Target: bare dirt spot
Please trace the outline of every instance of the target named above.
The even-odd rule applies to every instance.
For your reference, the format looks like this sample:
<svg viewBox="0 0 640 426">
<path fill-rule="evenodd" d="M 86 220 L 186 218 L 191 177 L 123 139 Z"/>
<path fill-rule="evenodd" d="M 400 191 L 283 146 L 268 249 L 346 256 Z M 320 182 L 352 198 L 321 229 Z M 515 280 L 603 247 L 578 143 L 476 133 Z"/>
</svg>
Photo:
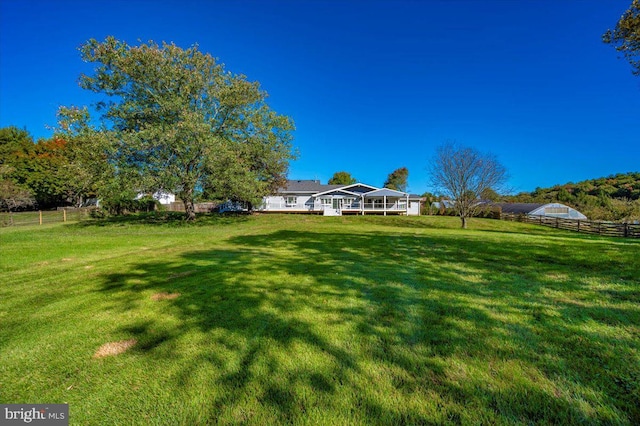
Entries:
<svg viewBox="0 0 640 426">
<path fill-rule="evenodd" d="M 123 353 L 132 347 L 137 343 L 137 339 L 128 339 L 130 340 L 125 340 L 107 343 L 103 345 L 94 353 L 93 358 L 101 358 L 118 355 Z"/>
<path fill-rule="evenodd" d="M 180 293 L 175 293 L 159 292 L 161 293 L 156 293 L 151 296 L 151 299 L 155 301 L 166 300 L 171 300 L 175 299 L 180 296 Z"/>
</svg>

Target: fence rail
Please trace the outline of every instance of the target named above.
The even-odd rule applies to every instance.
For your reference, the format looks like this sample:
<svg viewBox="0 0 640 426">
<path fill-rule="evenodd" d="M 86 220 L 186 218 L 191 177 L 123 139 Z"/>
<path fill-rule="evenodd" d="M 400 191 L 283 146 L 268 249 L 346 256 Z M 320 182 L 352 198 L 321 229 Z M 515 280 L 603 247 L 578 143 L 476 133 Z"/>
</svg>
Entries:
<svg viewBox="0 0 640 426">
<path fill-rule="evenodd" d="M 517 221 L 522 222 L 542 225 L 572 231 L 605 236 L 621 237 L 640 238 L 640 224 L 607 222 L 558 218 L 542 216 L 520 215 L 502 213 L 500 217 L 503 220 Z"/>
<path fill-rule="evenodd" d="M 67 222 L 76 222 L 90 217 L 91 212 L 93 208 L 62 208 L 55 210 L 20 212 L 0 212 L 0 227 L 31 225 L 40 225 Z"/>
</svg>

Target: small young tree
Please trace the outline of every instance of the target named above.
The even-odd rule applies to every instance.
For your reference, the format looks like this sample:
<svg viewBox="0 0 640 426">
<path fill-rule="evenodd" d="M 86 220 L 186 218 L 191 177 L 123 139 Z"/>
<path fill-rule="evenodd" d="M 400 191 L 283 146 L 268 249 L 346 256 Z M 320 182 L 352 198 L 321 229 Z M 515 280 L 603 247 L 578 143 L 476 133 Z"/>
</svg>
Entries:
<svg viewBox="0 0 640 426">
<path fill-rule="evenodd" d="M 409 172 L 406 167 L 404 167 L 394 170 L 394 171 L 388 175 L 387 179 L 384 184 L 384 187 L 395 190 L 405 192 L 407 187 L 407 181 Z"/>
<path fill-rule="evenodd" d="M 353 177 L 352 177 L 350 173 L 345 171 L 341 171 L 334 173 L 333 178 L 329 179 L 328 184 L 333 185 L 349 185 L 354 184 L 358 181 Z"/>
<path fill-rule="evenodd" d="M 438 148 L 429 168 L 432 183 L 435 189 L 440 191 L 454 202 L 454 210 L 461 220 L 461 228 L 467 228 L 467 219 L 475 214 L 480 206 L 481 195 L 489 189 L 498 190 L 505 182 L 507 178 L 506 170 L 493 155 L 483 154 L 472 148 L 466 147 L 460 147 L 453 143 L 446 143 Z"/>
</svg>

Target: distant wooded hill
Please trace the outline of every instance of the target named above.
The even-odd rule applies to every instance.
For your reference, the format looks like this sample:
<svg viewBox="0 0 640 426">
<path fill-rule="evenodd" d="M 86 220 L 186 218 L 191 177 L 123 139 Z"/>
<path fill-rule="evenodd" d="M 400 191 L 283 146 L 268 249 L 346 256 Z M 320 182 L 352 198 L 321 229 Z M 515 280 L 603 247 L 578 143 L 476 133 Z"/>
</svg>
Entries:
<svg viewBox="0 0 640 426">
<path fill-rule="evenodd" d="M 640 172 L 631 172 L 623 174 L 618 174 L 606 177 L 588 180 L 576 183 L 569 183 L 548 188 L 537 188 L 532 192 L 525 192 L 512 196 L 503 197 L 505 201 L 516 202 L 536 202 L 540 203 L 553 202 L 560 202 L 572 206 L 594 220 L 640 220 Z"/>
</svg>

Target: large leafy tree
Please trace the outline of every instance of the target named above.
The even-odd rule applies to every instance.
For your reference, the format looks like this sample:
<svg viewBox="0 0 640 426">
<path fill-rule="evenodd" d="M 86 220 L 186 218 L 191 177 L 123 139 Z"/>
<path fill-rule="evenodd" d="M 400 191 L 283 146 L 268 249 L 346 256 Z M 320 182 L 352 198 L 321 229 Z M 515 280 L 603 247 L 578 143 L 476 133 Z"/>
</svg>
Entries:
<svg viewBox="0 0 640 426">
<path fill-rule="evenodd" d="M 109 96 L 109 100 L 98 104 L 98 109 L 103 112 L 103 126 L 113 144 L 109 160 L 114 166 L 118 176 L 135 184 L 140 191 L 154 192 L 160 190 L 174 192 L 185 203 L 187 220 L 195 219 L 194 201 L 198 193 L 206 189 L 219 197 L 254 202 L 283 185 L 288 167 L 288 161 L 294 157 L 291 146 L 293 126 L 292 120 L 273 111 L 266 102 L 267 95 L 256 82 L 249 82 L 245 76 L 232 74 L 211 55 L 200 52 L 197 45 L 184 50 L 173 44 L 150 42 L 133 47 L 109 36 L 105 41 L 89 40 L 81 49 L 83 60 L 97 65 L 92 75 L 82 75 L 79 82 L 83 88 Z"/>
<path fill-rule="evenodd" d="M 500 189 L 507 179 L 506 170 L 493 155 L 481 153 L 473 148 L 460 146 L 453 143 L 446 143 L 437 149 L 437 153 L 432 160 L 429 168 L 432 184 L 436 190 L 440 190 L 442 194 L 450 198 L 454 203 L 454 208 L 461 221 L 462 228 L 467 228 L 467 219 L 473 216 L 480 207 L 480 197 L 490 189 L 495 190 Z"/>
<path fill-rule="evenodd" d="M 333 185 L 349 185 L 354 184 L 358 181 L 348 172 L 344 171 L 338 171 L 340 172 L 335 172 L 333 176 L 329 179 L 328 184 Z"/>
<path fill-rule="evenodd" d="M 628 10 L 623 14 L 613 30 L 608 30 L 603 36 L 603 41 L 608 44 L 612 44 L 618 52 L 622 53 L 632 66 L 634 75 L 640 75 L 640 0 L 633 0 Z"/>
<path fill-rule="evenodd" d="M 384 184 L 384 187 L 404 192 L 407 187 L 407 182 L 409 171 L 405 166 L 394 171 L 388 175 L 387 179 Z"/>
</svg>

